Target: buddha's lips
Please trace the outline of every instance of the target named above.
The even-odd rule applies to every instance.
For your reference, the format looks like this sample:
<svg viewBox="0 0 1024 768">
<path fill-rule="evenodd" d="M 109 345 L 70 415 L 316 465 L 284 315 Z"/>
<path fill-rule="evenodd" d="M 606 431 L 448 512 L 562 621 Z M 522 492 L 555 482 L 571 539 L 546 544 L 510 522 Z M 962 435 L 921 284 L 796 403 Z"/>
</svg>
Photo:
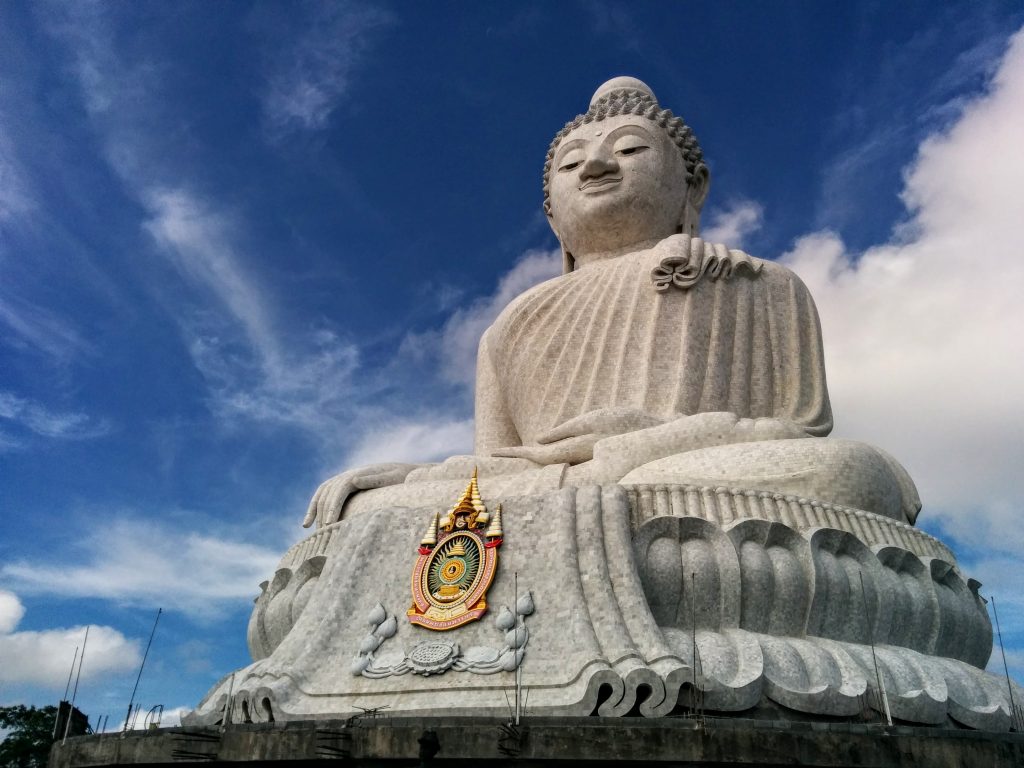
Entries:
<svg viewBox="0 0 1024 768">
<path fill-rule="evenodd" d="M 584 183 L 579 186 L 579 190 L 581 191 L 588 188 L 608 186 L 609 185 L 616 184 L 622 181 L 622 177 L 601 177 L 601 178 L 589 181 Z"/>
</svg>

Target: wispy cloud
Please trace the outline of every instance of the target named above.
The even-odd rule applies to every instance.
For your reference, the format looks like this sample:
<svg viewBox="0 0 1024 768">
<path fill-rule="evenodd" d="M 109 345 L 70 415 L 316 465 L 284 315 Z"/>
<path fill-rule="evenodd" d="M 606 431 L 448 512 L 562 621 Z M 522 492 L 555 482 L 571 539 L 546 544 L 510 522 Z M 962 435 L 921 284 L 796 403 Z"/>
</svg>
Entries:
<svg viewBox="0 0 1024 768">
<path fill-rule="evenodd" d="M 719 208 L 711 211 L 707 225 L 701 231 L 702 238 L 711 242 L 722 243 L 733 248 L 744 248 L 747 237 L 760 229 L 763 222 L 763 208 L 759 203 L 749 200 L 732 201 L 726 208 Z"/>
<path fill-rule="evenodd" d="M 107 420 L 95 418 L 80 412 L 62 412 L 53 410 L 37 402 L 0 390 L 0 422 L 7 422 L 42 437 L 55 439 L 78 440 L 94 438 L 106 434 L 111 430 Z"/>
<path fill-rule="evenodd" d="M 35 206 L 24 175 L 16 159 L 9 133 L 6 127 L 9 121 L 4 113 L 0 111 L 0 233 L 11 223 L 27 215 Z"/>
<path fill-rule="evenodd" d="M 888 191 L 888 183 L 898 182 L 898 162 L 925 137 L 956 122 L 969 102 L 964 94 L 973 91 L 979 82 L 990 79 L 1005 49 L 1005 30 L 987 28 L 982 15 L 971 18 L 959 14 L 955 24 L 942 23 L 938 18 L 956 13 L 950 9 L 936 9 L 936 23 L 921 29 L 883 57 L 871 61 L 870 75 L 865 73 L 864 61 L 853 58 L 846 73 L 846 95 L 839 100 L 849 105 L 834 116 L 832 131 L 845 146 L 823 167 L 821 191 L 816 218 L 819 226 L 852 231 L 863 216 L 863 200 L 878 199 L 880 187 Z M 945 61 L 944 67 L 925 82 L 915 81 L 915 90 L 908 90 L 907 70 L 920 66 L 922 59 Z M 875 115 L 885 115 L 887 119 L 872 119 Z"/>
<path fill-rule="evenodd" d="M 21 350 L 41 353 L 53 360 L 64 361 L 80 354 L 93 352 L 93 347 L 71 324 L 50 310 L 9 292 L 0 285 L 0 324 L 8 331 L 2 343 Z"/>
<path fill-rule="evenodd" d="M 274 17 L 267 67 L 266 84 L 262 97 L 265 117 L 271 135 L 278 137 L 296 130 L 312 131 L 324 128 L 349 88 L 352 78 L 381 31 L 393 22 L 393 16 L 382 8 L 345 2 L 332 3 L 306 3 L 289 7 L 287 19 Z M 280 32 L 281 25 L 290 30 L 285 35 Z"/>
<path fill-rule="evenodd" d="M 347 458 L 347 466 L 358 467 L 380 462 L 422 462 L 437 461 L 452 455 L 471 453 L 473 444 L 473 419 L 455 419 L 449 420 L 434 417 L 419 421 L 411 420 L 386 422 L 366 433 L 350 452 Z"/>
<path fill-rule="evenodd" d="M 826 230 L 803 236 L 783 258 L 809 285 L 821 313 L 833 404 L 840 433 L 877 442 L 903 461 L 919 484 L 924 504 L 921 522 L 940 526 L 968 546 L 1013 557 L 1019 569 L 1024 540 L 1017 511 L 1024 492 L 1019 472 L 1024 454 L 1024 342 L 1024 305 L 1019 295 L 1024 276 L 1018 233 L 1020 216 L 1019 180 L 1024 171 L 1018 126 L 1024 123 L 1024 34 L 1015 35 L 985 94 L 966 104 L 958 121 L 922 142 L 915 162 L 906 170 L 903 197 L 910 217 L 889 242 L 852 254 L 837 235 Z"/>
<path fill-rule="evenodd" d="M 180 530 L 163 523 L 122 518 L 106 523 L 102 533 L 89 533 L 81 543 L 79 558 L 67 554 L 60 565 L 30 561 L 17 561 L 0 566 L 0 575 L 19 592 L 77 598 L 95 598 L 112 600 L 126 605 L 157 606 L 181 611 L 193 617 L 213 619 L 225 604 L 246 602 L 258 594 L 259 584 L 274 572 L 280 553 L 249 542 Z"/>
<path fill-rule="evenodd" d="M 150 216 L 144 224 L 164 254 L 190 284 L 210 297 L 223 312 L 179 312 L 177 316 L 193 360 L 209 384 L 213 409 L 225 418 L 242 417 L 271 423 L 288 424 L 316 431 L 347 413 L 347 386 L 358 363 L 358 349 L 327 328 L 308 329 L 301 339 L 284 329 L 274 315 L 274 305 L 237 246 L 232 218 L 182 189 L 158 189 L 145 195 Z"/>
<path fill-rule="evenodd" d="M 43 686 L 57 690 L 64 686 L 78 647 L 80 653 L 85 640 L 86 627 L 81 626 L 34 631 L 15 631 L 25 611 L 16 594 L 0 588 L 0 686 L 24 684 Z M 89 627 L 89 635 L 81 670 L 81 679 L 85 681 L 99 679 L 137 667 L 141 658 L 138 641 L 129 639 L 111 627 L 94 625 Z"/>
<path fill-rule="evenodd" d="M 139 226 L 152 237 L 155 253 L 174 269 L 181 282 L 169 284 L 161 277 L 152 278 L 150 288 L 180 330 L 185 347 L 207 384 L 210 409 L 230 427 L 249 421 L 301 429 L 319 438 L 347 420 L 350 410 L 349 377 L 358 364 L 358 349 L 324 322 L 310 321 L 298 326 L 282 313 L 278 298 L 257 265 L 258 261 L 244 242 L 245 222 L 229 205 L 196 191 L 199 181 L 189 173 L 187 141 L 172 142 L 162 128 L 160 117 L 164 112 L 160 98 L 169 68 L 150 53 L 130 55 L 120 46 L 102 4 L 65 9 L 52 24 L 54 33 L 73 53 L 74 68 L 90 116 L 111 167 L 145 212 Z M 294 39 L 292 78 L 304 76 L 326 97 L 338 97 L 357 59 L 355 53 L 367 45 L 360 32 L 384 21 L 378 12 L 310 4 L 299 16 L 309 22 L 307 45 Z"/>
</svg>

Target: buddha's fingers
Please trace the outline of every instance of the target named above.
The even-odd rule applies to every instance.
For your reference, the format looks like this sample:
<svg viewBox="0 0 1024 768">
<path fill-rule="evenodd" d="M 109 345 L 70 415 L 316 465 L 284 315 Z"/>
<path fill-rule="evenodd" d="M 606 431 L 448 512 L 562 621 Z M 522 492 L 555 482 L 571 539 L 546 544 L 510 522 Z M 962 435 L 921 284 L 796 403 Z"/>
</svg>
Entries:
<svg viewBox="0 0 1024 768">
<path fill-rule="evenodd" d="M 329 525 L 340 520 L 343 506 L 348 497 L 358 489 L 352 481 L 350 474 L 346 472 L 328 481 L 331 485 L 324 504 L 324 525 Z"/>
<path fill-rule="evenodd" d="M 329 486 L 332 481 L 328 480 L 320 484 L 310 500 L 305 516 L 302 523 L 303 527 L 310 527 L 315 522 L 319 528 L 323 526 L 323 500 Z"/>
<path fill-rule="evenodd" d="M 302 527 L 307 528 L 311 526 L 317 519 L 317 496 L 318 492 L 314 494 L 310 501 L 304 518 L 302 522 Z"/>
<path fill-rule="evenodd" d="M 515 446 L 494 450 L 491 455 L 498 457 L 517 458 L 524 458 L 542 465 L 563 463 L 576 464 L 591 460 L 593 453 L 593 446 L 601 436 L 596 434 L 588 434 L 573 437 L 546 445 Z"/>
<path fill-rule="evenodd" d="M 406 463 L 387 463 L 376 465 L 371 465 L 355 472 L 351 481 L 357 490 L 369 490 L 402 483 L 411 471 L 423 465 Z"/>
<path fill-rule="evenodd" d="M 668 420 L 636 409 L 624 407 L 612 407 L 581 414 L 552 429 L 538 437 L 538 443 L 547 444 L 576 437 L 590 435 L 601 435 L 605 436 L 626 433 L 652 427 L 663 423 Z"/>
</svg>

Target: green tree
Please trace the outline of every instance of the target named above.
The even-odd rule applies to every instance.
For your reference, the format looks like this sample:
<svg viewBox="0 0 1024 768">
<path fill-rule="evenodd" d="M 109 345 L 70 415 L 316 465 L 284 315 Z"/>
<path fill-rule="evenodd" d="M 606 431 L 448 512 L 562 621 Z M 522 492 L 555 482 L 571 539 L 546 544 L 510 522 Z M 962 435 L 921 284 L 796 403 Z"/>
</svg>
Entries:
<svg viewBox="0 0 1024 768">
<path fill-rule="evenodd" d="M 48 706 L 40 708 L 18 705 L 9 707 L 0 707 L 0 731 L 4 732 L 5 737 L 0 744 L 0 768 L 44 768 L 47 764 L 49 752 L 53 740 L 52 736 L 58 707 Z"/>
</svg>

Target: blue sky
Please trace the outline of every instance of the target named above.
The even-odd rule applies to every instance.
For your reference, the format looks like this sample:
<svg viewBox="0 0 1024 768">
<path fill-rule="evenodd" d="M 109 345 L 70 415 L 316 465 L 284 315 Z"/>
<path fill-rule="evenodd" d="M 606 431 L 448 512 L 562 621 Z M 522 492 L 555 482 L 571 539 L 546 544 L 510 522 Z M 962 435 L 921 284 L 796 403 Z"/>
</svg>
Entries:
<svg viewBox="0 0 1024 768">
<path fill-rule="evenodd" d="M 513 4 L 201 3 L 6 3 L 0 9 L 0 704 L 56 702 L 85 624 L 93 625 L 78 699 L 89 714 L 122 718 L 157 606 L 165 609 L 137 699 L 146 705 L 193 706 L 219 676 L 247 662 L 244 635 L 251 600 L 287 545 L 301 537 L 306 501 L 321 480 L 345 466 L 386 458 L 424 461 L 470 450 L 475 339 L 506 300 L 557 269 L 552 236 L 541 213 L 541 168 L 549 139 L 611 75 L 638 76 L 694 127 L 712 167 L 712 189 L 704 220 L 708 235 L 792 266 L 811 287 L 822 315 L 837 434 L 882 445 L 909 467 L 925 500 L 920 525 L 953 543 L 966 570 L 997 596 L 1012 666 L 1024 677 L 1024 601 L 1016 575 L 1024 564 L 1019 467 L 1024 456 L 1024 311 L 1016 294 L 1024 279 L 1019 243 L 1024 112 L 1024 13 L 1014 3 L 519 3 Z"/>
</svg>

